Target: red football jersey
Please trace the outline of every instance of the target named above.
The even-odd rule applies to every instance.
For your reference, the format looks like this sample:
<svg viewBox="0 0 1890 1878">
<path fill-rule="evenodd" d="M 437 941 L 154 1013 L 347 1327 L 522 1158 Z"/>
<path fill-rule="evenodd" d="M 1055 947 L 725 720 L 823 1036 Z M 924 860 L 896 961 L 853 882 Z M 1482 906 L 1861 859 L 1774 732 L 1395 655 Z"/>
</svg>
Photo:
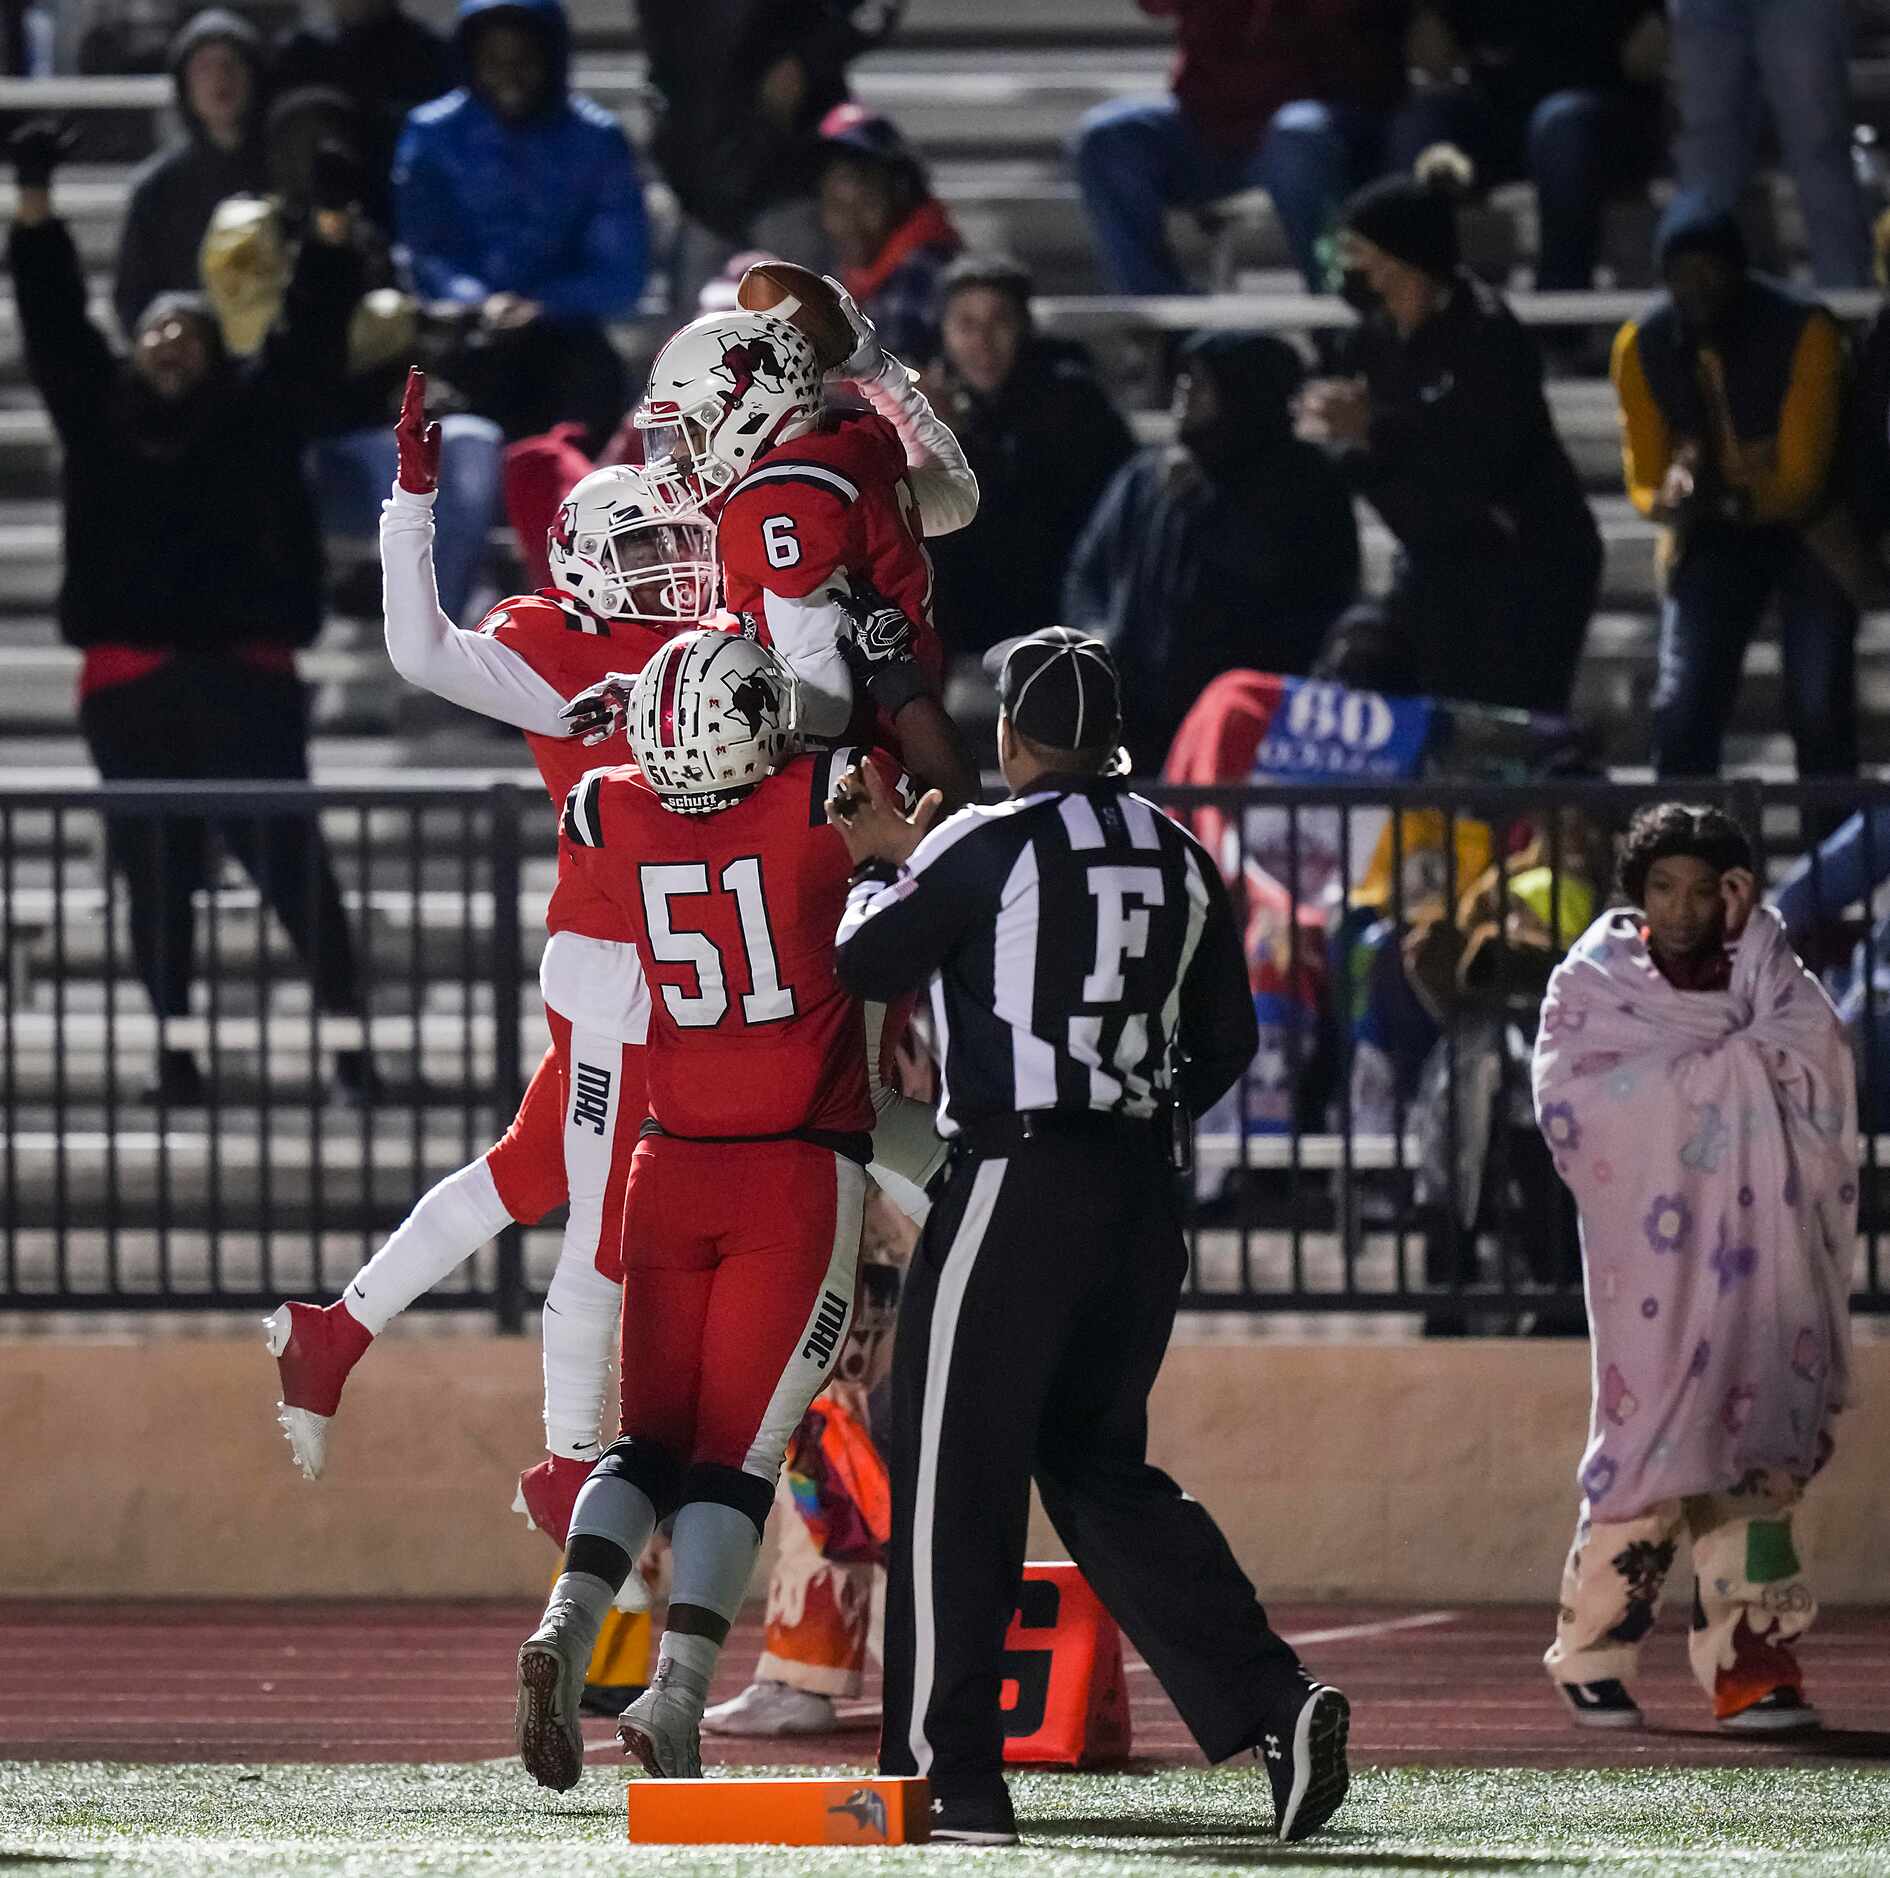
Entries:
<svg viewBox="0 0 1890 1878">
<path fill-rule="evenodd" d="M 666 639 L 689 625 L 665 626 L 634 620 L 604 620 L 558 589 L 547 588 L 539 593 L 508 598 L 496 605 L 477 629 L 511 650 L 568 701 L 613 673 L 637 674 Z M 551 933 L 570 931 L 590 938 L 626 942 L 631 936 L 613 902 L 598 894 L 588 877 L 570 868 L 568 840 L 561 834 L 558 882 L 547 907 L 546 924 Z M 573 787 L 596 765 L 598 751 L 578 739 L 523 733 L 555 807 L 561 808 Z"/>
<path fill-rule="evenodd" d="M 933 576 L 915 496 L 905 477 L 906 461 L 898 435 L 883 417 L 870 413 L 849 417 L 771 450 L 733 489 L 719 512 L 716 549 L 724 574 L 724 602 L 732 611 L 753 620 L 763 644 L 772 645 L 765 596 L 771 593 L 796 601 L 812 593 L 837 570 L 862 578 L 913 621 L 913 652 L 935 685 L 943 683 L 943 653 L 933 619 Z"/>
<path fill-rule="evenodd" d="M 835 979 L 834 942 L 851 872 L 845 844 L 824 817 L 833 784 L 858 752 L 844 748 L 795 758 L 734 806 L 705 816 L 667 810 L 633 767 L 594 771 L 575 791 L 563 819 L 567 836 L 581 845 L 578 870 L 612 898 L 633 936 L 651 991 L 653 1009 L 647 1055 L 650 1115 L 669 1133 L 686 1137 L 761 1137 L 805 1131 L 866 1132 L 873 1124 L 861 1008 Z"/>
</svg>

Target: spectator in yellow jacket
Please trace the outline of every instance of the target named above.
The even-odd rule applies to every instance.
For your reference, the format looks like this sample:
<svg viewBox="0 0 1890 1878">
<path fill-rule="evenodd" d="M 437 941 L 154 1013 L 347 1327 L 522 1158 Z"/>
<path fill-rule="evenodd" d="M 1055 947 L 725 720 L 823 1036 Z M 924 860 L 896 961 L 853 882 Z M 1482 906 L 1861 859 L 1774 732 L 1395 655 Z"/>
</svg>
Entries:
<svg viewBox="0 0 1890 1878">
<path fill-rule="evenodd" d="M 1769 603 L 1779 606 L 1786 711 L 1801 774 L 1854 772 L 1857 756 L 1854 674 L 1856 546 L 1840 471 L 1846 392 L 1845 340 L 1836 319 L 1819 303 L 1752 271 L 1733 217 L 1683 194 L 1662 219 L 1657 251 L 1667 292 L 1645 316 L 1620 330 L 1611 370 L 1622 413 L 1625 484 L 1638 511 L 1662 523 L 1665 585 L 1654 714 L 1654 762 L 1662 777 L 1717 774 L 1745 649 Z"/>
</svg>

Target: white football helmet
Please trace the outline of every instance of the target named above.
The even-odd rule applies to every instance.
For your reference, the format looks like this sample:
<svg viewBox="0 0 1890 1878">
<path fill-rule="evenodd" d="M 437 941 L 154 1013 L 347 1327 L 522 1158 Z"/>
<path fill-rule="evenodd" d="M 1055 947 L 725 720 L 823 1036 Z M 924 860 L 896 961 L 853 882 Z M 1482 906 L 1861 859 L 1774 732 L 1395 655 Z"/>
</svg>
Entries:
<svg viewBox="0 0 1890 1878">
<path fill-rule="evenodd" d="M 739 634 L 699 631 L 668 639 L 639 674 L 629 700 L 625 731 L 636 764 L 666 806 L 680 813 L 707 814 L 729 806 L 751 792 L 795 747 L 796 679 L 776 653 Z"/>
<path fill-rule="evenodd" d="M 775 316 L 739 310 L 700 317 L 674 334 L 657 355 L 633 422 L 646 433 L 645 460 L 650 472 L 679 499 L 708 505 L 749 470 L 760 455 L 813 419 L 820 406 L 822 373 L 813 345 L 794 325 Z"/>
<path fill-rule="evenodd" d="M 548 535 L 548 556 L 553 584 L 603 618 L 628 618 L 659 624 L 698 621 L 715 608 L 716 578 L 712 527 L 698 511 L 636 465 L 616 465 L 597 469 L 580 480 L 565 497 Z"/>
</svg>

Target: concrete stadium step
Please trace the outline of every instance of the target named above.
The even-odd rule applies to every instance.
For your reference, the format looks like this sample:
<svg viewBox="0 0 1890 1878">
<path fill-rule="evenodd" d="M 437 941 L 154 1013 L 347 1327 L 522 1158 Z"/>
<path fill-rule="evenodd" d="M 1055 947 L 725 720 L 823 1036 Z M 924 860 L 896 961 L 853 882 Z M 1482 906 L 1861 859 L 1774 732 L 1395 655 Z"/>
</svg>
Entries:
<svg viewBox="0 0 1890 1878">
<path fill-rule="evenodd" d="M 1124 96 L 1160 94 L 1166 84 L 1167 62 L 1159 50 L 1014 48 L 999 61 L 958 49 L 915 49 L 896 42 L 855 65 L 851 85 L 861 102 L 892 117 L 929 158 L 1006 150 L 1049 155 L 1061 150 L 1083 114 L 1096 105 Z M 0 111 L 54 111 L 70 116 L 81 130 L 80 154 L 86 164 L 137 162 L 174 134 L 173 88 L 168 77 L 0 79 Z M 643 56 L 629 53 L 580 57 L 574 69 L 574 86 L 619 116 L 638 149 L 647 149 L 654 101 Z"/>
</svg>

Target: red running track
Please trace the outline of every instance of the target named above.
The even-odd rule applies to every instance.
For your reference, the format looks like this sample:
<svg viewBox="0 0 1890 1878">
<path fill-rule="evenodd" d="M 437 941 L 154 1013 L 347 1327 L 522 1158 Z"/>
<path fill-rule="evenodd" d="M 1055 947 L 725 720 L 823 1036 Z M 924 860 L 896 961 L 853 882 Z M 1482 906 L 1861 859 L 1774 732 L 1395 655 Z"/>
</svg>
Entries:
<svg viewBox="0 0 1890 1878">
<path fill-rule="evenodd" d="M 453 1761 L 509 1756 L 514 1654 L 537 1609 L 516 1603 L 91 1603 L 0 1600 L 0 1758 L 280 1762 Z M 1649 1644 L 1640 1694 L 1652 1726 L 1628 1737 L 1578 1733 L 1567 1724 L 1538 1664 L 1551 1615 L 1546 1608 L 1473 1608 L 1447 1612 L 1295 1605 L 1271 1613 L 1317 1673 L 1343 1687 L 1353 1701 L 1353 1756 L 1364 1762 L 1548 1767 L 1890 1760 L 1890 1612 L 1827 1613 L 1802 1649 L 1811 1694 L 1826 1714 L 1827 1734 L 1795 1746 L 1731 1741 L 1712 1732 L 1704 1700 L 1689 1676 L 1677 1611 Z M 877 1743 L 872 1684 L 835 1734 L 792 1742 L 704 1742 L 720 1764 L 866 1762 Z M 1137 1761 L 1197 1765 L 1200 1757 L 1145 1666 L 1131 1659 Z M 716 1685 L 717 1700 L 741 1687 L 759 1652 L 759 1626 L 749 1621 L 736 1630 Z M 595 1764 L 616 1761 L 610 1722 L 586 1722 Z"/>
</svg>

